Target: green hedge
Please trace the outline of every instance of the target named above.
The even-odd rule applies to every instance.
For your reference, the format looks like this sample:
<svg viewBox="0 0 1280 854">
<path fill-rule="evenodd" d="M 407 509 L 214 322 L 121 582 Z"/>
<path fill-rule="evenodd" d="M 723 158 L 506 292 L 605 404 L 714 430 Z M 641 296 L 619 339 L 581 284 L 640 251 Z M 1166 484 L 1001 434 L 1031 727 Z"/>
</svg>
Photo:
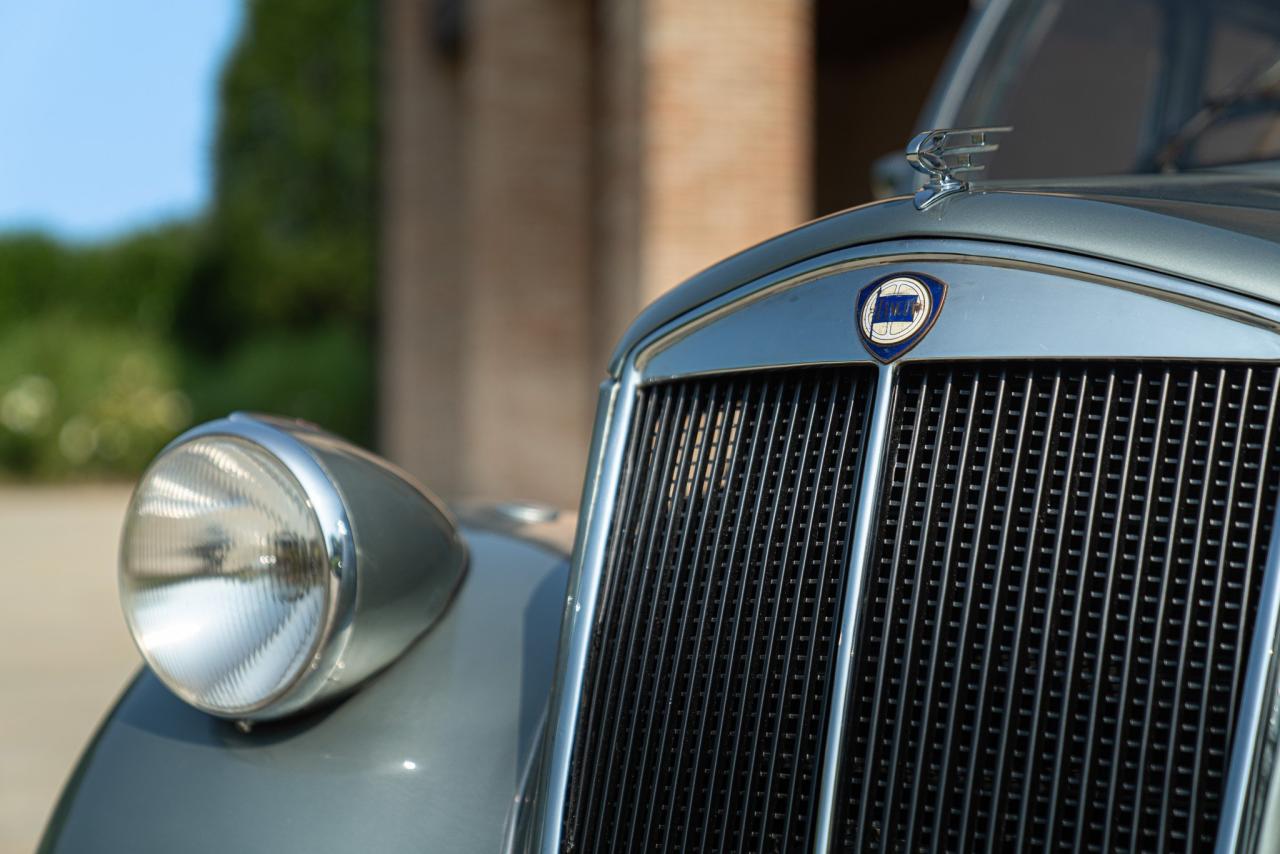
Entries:
<svg viewBox="0 0 1280 854">
<path fill-rule="evenodd" d="M 72 473 L 123 473 L 137 471 L 174 433 L 191 423 L 191 399 L 179 384 L 179 357 L 169 341 L 117 326 L 87 322 L 68 315 L 51 314 L 20 325 L 0 335 L 0 458 L 7 473 L 57 477 Z"/>
</svg>

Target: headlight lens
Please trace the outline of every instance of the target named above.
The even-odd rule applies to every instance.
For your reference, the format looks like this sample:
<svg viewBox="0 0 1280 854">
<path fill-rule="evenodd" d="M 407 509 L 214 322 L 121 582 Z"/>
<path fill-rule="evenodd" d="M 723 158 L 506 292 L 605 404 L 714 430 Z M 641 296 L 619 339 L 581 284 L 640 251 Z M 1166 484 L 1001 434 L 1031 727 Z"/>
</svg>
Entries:
<svg viewBox="0 0 1280 854">
<path fill-rule="evenodd" d="M 133 638 L 153 673 L 180 698 L 205 712 L 245 722 L 277 719 L 345 696 L 404 653 L 444 612 L 466 569 L 466 547 L 453 520 L 436 499 L 386 462 L 310 424 L 265 416 L 238 413 L 194 428 L 173 441 L 142 476 L 127 513 L 121 544 L 119 583 L 124 614 Z"/>
<path fill-rule="evenodd" d="M 122 539 L 120 588 L 125 617 L 142 654 L 158 677 L 188 703 L 218 715 L 234 716 L 264 707 L 295 684 L 317 655 L 334 608 L 329 558 L 321 525 L 304 487 L 278 459 L 253 443 L 237 437 L 214 435 L 194 439 L 164 452 L 144 475 L 135 493 Z"/>
</svg>

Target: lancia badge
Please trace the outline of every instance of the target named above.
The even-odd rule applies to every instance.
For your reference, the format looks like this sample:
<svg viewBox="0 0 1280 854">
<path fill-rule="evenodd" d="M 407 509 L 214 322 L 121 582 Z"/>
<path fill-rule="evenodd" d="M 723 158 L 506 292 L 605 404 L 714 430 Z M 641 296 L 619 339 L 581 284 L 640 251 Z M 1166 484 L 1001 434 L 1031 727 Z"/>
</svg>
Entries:
<svg viewBox="0 0 1280 854">
<path fill-rule="evenodd" d="M 859 332 L 864 346 L 878 360 L 886 363 L 897 358 L 917 344 L 928 332 L 938 317 L 945 299 L 947 287 L 945 283 L 930 276 L 916 273 L 899 273 L 879 279 L 863 288 L 859 293 L 857 301 L 857 317 Z"/>
</svg>

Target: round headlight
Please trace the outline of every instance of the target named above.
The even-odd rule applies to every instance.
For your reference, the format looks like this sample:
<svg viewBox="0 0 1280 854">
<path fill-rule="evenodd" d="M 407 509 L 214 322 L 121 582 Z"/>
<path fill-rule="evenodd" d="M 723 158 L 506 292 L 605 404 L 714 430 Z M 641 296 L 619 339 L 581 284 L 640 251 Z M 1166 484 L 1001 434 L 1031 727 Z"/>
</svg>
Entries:
<svg viewBox="0 0 1280 854">
<path fill-rule="evenodd" d="M 160 679 L 191 704 L 222 714 L 246 713 L 275 697 L 293 683 L 310 663 L 335 606 L 325 540 L 315 513 L 301 484 L 283 465 L 260 448 L 242 439 L 213 435 L 181 445 L 155 462 L 138 485 L 123 537 L 120 586 L 126 617 L 143 655 Z"/>
<path fill-rule="evenodd" d="M 438 615 L 463 570 L 462 548 L 451 522 L 431 499 L 383 462 L 317 430 L 249 416 L 234 416 L 181 436 L 155 460 L 138 484 L 127 515 L 121 545 L 119 584 L 125 618 L 141 653 L 156 676 L 184 701 L 213 714 L 240 719 L 276 718 L 350 687 L 394 658 Z M 340 481 L 362 499 L 359 507 L 348 507 Z M 379 542 L 366 545 L 357 536 L 364 526 Z M 370 614 L 361 616 L 360 601 L 368 600 Z"/>
</svg>

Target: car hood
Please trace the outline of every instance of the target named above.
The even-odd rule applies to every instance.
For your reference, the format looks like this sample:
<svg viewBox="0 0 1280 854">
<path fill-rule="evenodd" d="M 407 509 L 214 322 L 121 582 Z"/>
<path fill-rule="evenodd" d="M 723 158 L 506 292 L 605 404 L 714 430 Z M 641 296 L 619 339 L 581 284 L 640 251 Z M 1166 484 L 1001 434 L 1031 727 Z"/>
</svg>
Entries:
<svg viewBox="0 0 1280 854">
<path fill-rule="evenodd" d="M 648 335 L 683 314 L 742 285 L 796 263 L 848 247 L 909 238 L 969 239 L 1046 248 L 1115 261 L 1280 304 L 1280 175 L 1246 172 L 1211 171 L 1169 176 L 1127 176 L 1082 180 L 992 183 L 943 200 L 922 212 L 906 196 L 856 207 L 811 222 L 745 250 L 693 276 L 646 308 L 622 337 L 609 367 L 616 376 L 629 352 Z"/>
</svg>

